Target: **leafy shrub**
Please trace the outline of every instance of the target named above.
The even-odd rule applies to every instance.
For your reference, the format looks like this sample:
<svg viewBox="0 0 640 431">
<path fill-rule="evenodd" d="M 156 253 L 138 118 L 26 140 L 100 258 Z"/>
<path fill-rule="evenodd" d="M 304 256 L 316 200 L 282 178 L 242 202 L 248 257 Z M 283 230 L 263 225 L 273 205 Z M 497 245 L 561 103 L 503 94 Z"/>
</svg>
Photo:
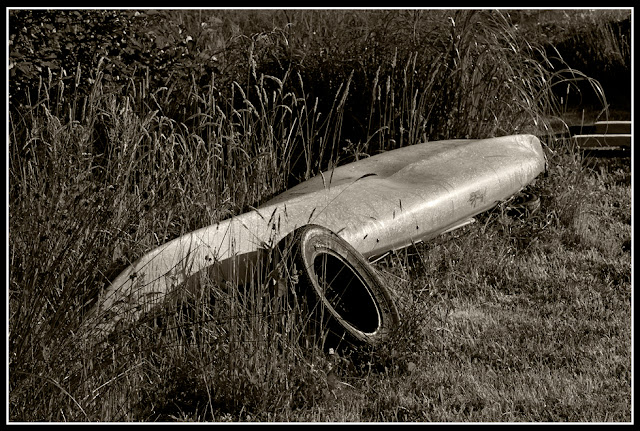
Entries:
<svg viewBox="0 0 640 431">
<path fill-rule="evenodd" d="M 219 72 L 215 44 L 203 48 L 196 46 L 194 40 L 178 21 L 167 19 L 166 13 L 150 11 L 114 10 L 11 10 L 10 15 L 10 94 L 14 105 L 34 105 L 37 101 L 33 90 L 40 88 L 43 81 L 50 87 L 60 81 L 65 83 L 67 91 L 76 96 L 86 96 L 100 73 L 104 85 L 113 84 L 124 91 L 131 87 L 138 91 L 170 87 L 178 94 L 186 95 L 193 81 L 205 86 L 209 82 L 211 75 Z M 168 106 L 162 106 L 168 113 L 172 112 Z M 147 88 L 139 87 L 143 80 Z M 179 100 L 183 105 L 187 100 Z"/>
</svg>

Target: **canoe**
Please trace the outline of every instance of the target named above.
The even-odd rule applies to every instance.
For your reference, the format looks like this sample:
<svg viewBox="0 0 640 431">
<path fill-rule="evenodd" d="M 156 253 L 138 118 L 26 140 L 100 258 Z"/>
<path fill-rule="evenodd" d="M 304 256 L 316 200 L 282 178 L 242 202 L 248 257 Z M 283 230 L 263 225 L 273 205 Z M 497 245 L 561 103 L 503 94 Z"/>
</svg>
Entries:
<svg viewBox="0 0 640 431">
<path fill-rule="evenodd" d="M 108 312 L 112 324 L 128 312 L 128 318 L 134 318 L 164 301 L 165 297 L 192 277 L 205 271 L 218 282 L 239 283 L 251 275 L 251 267 L 260 251 L 273 247 L 297 229 L 308 224 L 319 225 L 335 233 L 366 259 L 372 259 L 386 252 L 427 240 L 463 224 L 476 215 L 511 197 L 533 181 L 545 168 L 545 157 L 539 140 L 531 135 L 515 135 L 481 140 L 462 139 L 428 142 L 381 153 L 325 172 L 288 190 L 254 210 L 186 234 L 150 251 L 126 269 L 105 289 L 95 308 L 97 313 Z"/>
</svg>

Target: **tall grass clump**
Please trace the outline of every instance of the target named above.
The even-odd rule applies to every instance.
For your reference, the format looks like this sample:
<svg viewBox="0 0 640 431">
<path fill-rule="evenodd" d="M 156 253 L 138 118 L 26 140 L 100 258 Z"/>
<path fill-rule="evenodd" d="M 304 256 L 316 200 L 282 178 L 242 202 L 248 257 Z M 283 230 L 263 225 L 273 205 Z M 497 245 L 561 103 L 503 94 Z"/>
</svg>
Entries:
<svg viewBox="0 0 640 431">
<path fill-rule="evenodd" d="M 372 108 L 374 130 L 383 129 L 376 138 L 379 144 L 393 142 L 400 146 L 427 140 L 447 139 L 457 137 L 487 137 L 519 132 L 528 128 L 542 125 L 544 119 L 543 112 L 553 112 L 556 102 L 548 93 L 549 88 L 558 77 L 548 70 L 545 64 L 533 61 L 539 48 L 522 39 L 502 14 L 458 11 L 430 26 L 431 41 L 422 51 L 408 56 L 400 66 L 393 56 L 387 76 L 374 81 Z"/>
<path fill-rule="evenodd" d="M 287 420 L 413 420 L 420 409 L 394 410 L 405 399 L 388 389 L 420 362 L 420 352 L 436 360 L 436 344 L 451 357 L 455 354 L 446 336 L 448 309 L 435 299 L 466 291 L 459 283 L 438 284 L 439 291 L 428 295 L 414 281 L 409 295 L 397 298 L 408 318 L 387 346 L 357 352 L 361 362 L 320 351 L 304 337 L 301 311 L 283 294 L 294 281 L 259 273 L 249 285 L 221 284 L 204 276 L 188 289 L 179 288 L 166 300 L 166 306 L 96 341 L 82 333 L 98 296 L 124 268 L 152 249 L 183 234 L 250 210 L 291 186 L 331 167 L 383 151 L 435 139 L 488 137 L 524 132 L 547 133 L 563 106 L 553 90 L 585 79 L 602 96 L 598 84 L 567 64 L 557 68 L 540 44 L 528 40 L 505 13 L 492 11 L 223 11 L 11 10 L 10 15 L 10 82 L 8 148 L 9 185 L 8 323 L 9 419 L 15 421 Z M 560 226 L 580 226 L 578 237 L 566 234 L 563 241 L 589 241 L 585 232 L 593 227 L 581 212 L 570 213 L 575 199 L 557 219 Z M 394 263 L 404 278 L 408 269 L 416 279 L 431 265 L 420 260 Z M 421 336 L 436 314 L 443 330 L 425 344 Z M 445 412 L 434 410 L 421 419 L 451 420 L 455 406 Z M 442 398 L 441 382 L 428 381 L 426 393 Z M 436 267 L 444 270 L 454 265 L 443 257 Z M 479 274 L 486 287 L 490 275 Z"/>
<path fill-rule="evenodd" d="M 296 147 L 308 147 L 305 163 L 311 167 L 310 147 L 332 129 L 328 123 L 317 125 L 318 113 L 306 105 L 306 100 L 284 92 L 282 79 L 262 75 L 254 87 L 246 90 L 234 82 L 227 101 L 215 98 L 212 94 L 192 94 L 198 107 L 191 119 L 191 127 L 164 116 L 154 106 L 163 89 L 144 97 L 140 93 L 125 97 L 104 90 L 99 72 L 94 87 L 83 103 L 86 107 L 82 120 L 68 120 L 66 111 L 54 116 L 50 94 L 60 90 L 43 82 L 38 104 L 18 118 L 12 116 L 13 133 L 11 141 L 11 200 L 10 235 L 12 263 L 10 297 L 11 306 L 10 331 L 14 382 L 13 397 L 23 395 L 22 388 L 39 386 L 36 370 L 54 368 L 53 373 L 75 377 L 74 384 L 89 384 L 94 352 L 78 351 L 74 332 L 102 287 L 129 263 L 146 251 L 182 234 L 242 212 L 284 189 Z M 95 418 L 129 419 L 120 412 L 98 412 L 75 417 L 61 409 L 54 417 L 40 416 L 39 409 L 31 409 L 31 418 L 45 420 L 91 420 Z M 114 359 L 112 371 L 119 373 L 117 366 L 127 367 L 129 355 Z M 89 403 L 97 398 L 92 396 L 73 403 Z M 255 92 L 257 102 L 248 99 L 249 91 Z M 233 103 L 239 96 L 243 105 L 236 108 Z M 42 405 L 42 400 L 30 393 L 35 403 Z M 52 384 L 46 379 L 40 383 L 46 386 Z M 107 370 L 99 368 L 98 377 Z M 132 355 L 143 354 L 134 349 Z"/>
<path fill-rule="evenodd" d="M 581 85 L 591 88 L 595 98 L 606 104 L 606 98 L 597 82 L 547 51 L 543 43 L 528 41 L 524 32 L 515 27 L 508 14 L 494 11 L 459 11 L 366 11 L 359 13 L 352 11 L 338 11 L 334 14 L 316 14 L 313 19 L 302 19 L 284 30 L 287 53 L 263 62 L 262 67 L 273 73 L 286 67 L 299 68 L 309 94 L 336 89 L 338 83 L 349 82 L 349 94 L 345 101 L 345 114 L 342 127 L 341 161 L 348 161 L 369 154 L 426 141 L 459 137 L 488 137 L 522 132 L 551 133 L 554 115 L 562 112 L 564 99 L 557 96 L 558 92 Z M 331 32 L 331 20 L 336 20 L 347 29 L 343 33 Z M 304 38 L 297 38 L 296 27 L 304 27 Z M 327 100 L 320 100 L 323 111 L 328 108 Z M 304 57 L 290 54 L 304 52 Z"/>
</svg>

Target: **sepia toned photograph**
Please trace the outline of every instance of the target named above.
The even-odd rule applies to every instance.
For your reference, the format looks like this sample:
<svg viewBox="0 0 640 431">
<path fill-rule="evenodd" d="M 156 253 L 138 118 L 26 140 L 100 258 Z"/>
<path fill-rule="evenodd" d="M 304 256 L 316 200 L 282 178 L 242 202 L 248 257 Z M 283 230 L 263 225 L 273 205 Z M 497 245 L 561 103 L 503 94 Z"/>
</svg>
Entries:
<svg viewBox="0 0 640 431">
<path fill-rule="evenodd" d="M 157 8 L 7 8 L 7 163 L 6 424 L 125 423 L 388 424 L 633 423 L 632 119 L 633 97 L 632 59 L 633 8 Z"/>
</svg>

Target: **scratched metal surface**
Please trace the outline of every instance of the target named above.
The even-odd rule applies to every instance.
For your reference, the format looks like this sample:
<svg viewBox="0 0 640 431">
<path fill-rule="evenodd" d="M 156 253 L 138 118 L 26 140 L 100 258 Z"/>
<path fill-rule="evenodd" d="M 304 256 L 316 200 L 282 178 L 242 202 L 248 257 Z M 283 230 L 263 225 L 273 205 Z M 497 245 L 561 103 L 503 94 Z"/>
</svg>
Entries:
<svg viewBox="0 0 640 431">
<path fill-rule="evenodd" d="M 539 140 L 530 134 L 479 140 L 454 140 L 429 142 L 387 152 L 339 167 L 298 185 L 266 203 L 256 210 L 195 231 L 167 243 L 151 251 L 121 273 L 104 292 L 95 311 L 111 310 L 114 324 L 127 308 L 131 319 L 162 301 L 165 296 L 191 276 L 206 269 L 220 280 L 241 278 L 248 270 L 257 250 L 274 244 L 298 227 L 311 223 L 322 225 L 339 234 L 367 258 L 436 236 L 451 227 L 490 208 L 521 190 L 545 169 L 545 159 Z"/>
</svg>

